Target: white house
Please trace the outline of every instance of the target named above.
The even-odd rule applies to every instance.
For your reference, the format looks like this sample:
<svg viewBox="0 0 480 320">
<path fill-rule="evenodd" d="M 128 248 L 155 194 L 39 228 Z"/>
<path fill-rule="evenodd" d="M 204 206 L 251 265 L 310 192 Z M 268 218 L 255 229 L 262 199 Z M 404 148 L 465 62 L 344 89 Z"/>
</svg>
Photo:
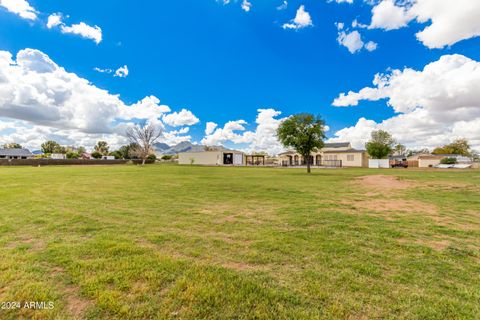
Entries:
<svg viewBox="0 0 480 320">
<path fill-rule="evenodd" d="M 228 150 L 213 150 L 211 151 L 189 152 L 178 153 L 178 163 L 184 165 L 189 164 L 202 165 L 235 166 L 241 166 L 245 165 L 245 155 L 242 151 Z"/>
<path fill-rule="evenodd" d="M 7 149 L 0 149 L 0 159 L 10 159 L 8 160 L 15 159 L 31 159 L 35 156 L 27 149 L 23 149 L 17 148 Z"/>
</svg>

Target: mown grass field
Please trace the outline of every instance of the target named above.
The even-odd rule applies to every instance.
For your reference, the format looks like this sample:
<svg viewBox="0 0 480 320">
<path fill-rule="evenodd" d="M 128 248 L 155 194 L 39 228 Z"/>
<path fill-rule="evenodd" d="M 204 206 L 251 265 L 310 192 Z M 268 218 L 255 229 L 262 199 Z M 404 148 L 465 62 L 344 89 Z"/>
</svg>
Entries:
<svg viewBox="0 0 480 320">
<path fill-rule="evenodd" d="M 151 166 L 41 167 L 0 167 L 0 301 L 54 301 L 54 308 L 49 310 L 15 309 L 0 309 L 0 319 L 284 319 L 478 319 L 480 315 L 480 171 L 433 171 L 348 169 L 316 170 L 309 176 L 301 169 L 226 168 L 162 165 Z"/>
</svg>

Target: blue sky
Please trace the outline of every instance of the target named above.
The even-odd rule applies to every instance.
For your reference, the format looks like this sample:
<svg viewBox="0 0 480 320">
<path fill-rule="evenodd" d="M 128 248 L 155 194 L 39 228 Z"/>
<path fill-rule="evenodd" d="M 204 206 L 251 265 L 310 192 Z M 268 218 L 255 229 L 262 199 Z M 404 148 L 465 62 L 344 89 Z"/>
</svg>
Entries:
<svg viewBox="0 0 480 320">
<path fill-rule="evenodd" d="M 278 10 L 283 1 L 263 0 L 250 0 L 251 7 L 248 12 L 242 9 L 242 1 L 188 0 L 164 1 L 49 1 L 29 0 L 28 4 L 34 9 L 36 19 L 25 18 L 6 8 L 0 8 L 0 50 L 11 52 L 14 61 L 18 52 L 26 48 L 38 50 L 67 71 L 90 81 L 91 85 L 117 95 L 125 105 L 133 105 L 147 96 L 155 96 L 173 112 L 185 108 L 199 120 L 196 124 L 182 126 L 165 126 L 166 131 L 184 130 L 188 126 L 188 139 L 195 142 L 205 140 L 205 124 L 213 121 L 221 130 L 228 121 L 245 120 L 244 129 L 236 133 L 244 137 L 229 139 L 229 134 L 219 133 L 208 142 L 248 148 L 257 133 L 257 109 L 273 109 L 282 113 L 276 119 L 300 112 L 320 113 L 330 127 L 329 138 L 344 140 L 358 137 L 354 130 L 361 119 L 375 122 L 360 130 L 362 137 L 354 142 L 361 147 L 369 132 L 387 120 L 411 111 L 396 105 L 387 105 L 390 94 L 380 99 L 360 98 L 357 106 L 332 106 L 333 101 L 343 92 L 358 91 L 365 87 L 375 87 L 372 83 L 375 74 L 408 68 L 421 72 L 426 65 L 440 60 L 443 56 L 458 55 L 476 62 L 480 57 L 480 39 L 467 30 L 480 30 L 474 22 L 447 39 L 439 39 L 441 47 L 433 48 L 428 39 L 420 41 L 415 35 L 434 23 L 438 11 L 426 0 L 421 12 L 432 18 L 424 22 L 411 18 L 403 27 L 400 20 L 394 30 L 381 19 L 377 27 L 372 27 L 373 10 L 383 2 L 355 0 L 349 3 L 321 0 L 288 1 L 287 9 Z M 348 35 L 353 31 L 358 31 L 364 44 L 371 40 L 377 47 L 372 51 L 363 48 L 353 53 L 338 40 L 341 31 Z M 61 27 L 81 23 L 101 29 L 101 40 L 98 44 L 92 39 L 62 31 Z M 421 147 L 446 142 L 455 135 L 452 120 L 451 135 L 417 143 L 398 134 L 398 139 L 413 147 Z M 1 117 L 5 123 L 19 118 L 24 126 L 46 125 L 28 117 L 12 116 L 12 112 L 2 112 Z M 282 27 L 288 23 L 295 25 L 294 19 L 301 5 L 312 21 L 291 29 Z M 61 24 L 48 29 L 46 23 L 49 16 L 55 13 L 61 14 Z M 78 135 L 83 128 L 74 128 L 59 118 L 60 130 L 75 130 Z M 114 71 L 123 66 L 128 66 L 128 77 L 114 77 Z M 406 6 L 390 1 L 408 15 L 416 0 Z M 10 133 L 18 127 L 2 131 L 5 140 L 20 137 Z M 472 119 L 477 121 L 479 107 L 475 104 Z M 112 132 L 96 132 L 92 140 Z M 108 69 L 112 72 L 97 72 L 94 68 Z M 415 107 L 431 108 L 416 101 Z M 359 21 L 360 27 L 351 27 L 354 20 Z M 116 137 L 112 143 L 121 143 L 121 137 Z M 55 134 L 48 130 L 43 139 Z M 480 141 L 475 132 L 470 139 Z M 256 137 L 270 142 L 271 137 Z M 479 7 L 471 2 L 473 12 Z M 345 128 L 352 131 L 338 135 Z M 54 121 L 46 127 L 56 128 Z M 435 134 L 422 131 L 422 136 Z M 388 10 L 383 13 L 391 21 Z M 458 121 L 472 121 L 470 117 Z M 477 70 L 468 70 L 476 76 Z M 443 121 L 438 126 L 449 125 Z"/>
</svg>

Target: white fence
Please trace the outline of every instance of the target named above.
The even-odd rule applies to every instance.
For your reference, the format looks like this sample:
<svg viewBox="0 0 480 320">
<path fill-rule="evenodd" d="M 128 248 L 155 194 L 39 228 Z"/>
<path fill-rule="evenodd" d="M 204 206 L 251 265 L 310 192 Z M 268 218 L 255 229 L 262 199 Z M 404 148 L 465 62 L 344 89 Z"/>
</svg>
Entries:
<svg viewBox="0 0 480 320">
<path fill-rule="evenodd" d="M 369 168 L 388 168 L 390 167 L 389 160 L 387 159 L 369 159 Z"/>
</svg>

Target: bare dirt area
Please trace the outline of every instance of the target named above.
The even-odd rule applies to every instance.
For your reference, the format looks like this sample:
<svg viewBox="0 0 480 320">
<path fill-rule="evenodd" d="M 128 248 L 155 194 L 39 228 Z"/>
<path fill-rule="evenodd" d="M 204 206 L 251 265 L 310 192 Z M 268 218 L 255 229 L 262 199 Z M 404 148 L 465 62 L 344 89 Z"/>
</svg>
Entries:
<svg viewBox="0 0 480 320">
<path fill-rule="evenodd" d="M 436 206 L 419 201 L 414 200 L 394 199 L 368 199 L 363 201 L 356 201 L 349 204 L 356 208 L 354 209 L 367 210 L 377 212 L 386 212 L 393 211 L 397 212 L 416 213 L 420 213 L 428 215 L 435 215 L 438 211 Z"/>
<path fill-rule="evenodd" d="M 377 191 L 378 192 L 382 192 L 386 193 L 395 190 L 404 190 L 410 188 L 415 187 L 415 183 L 410 181 L 403 180 L 397 179 L 399 178 L 395 176 L 383 175 L 371 175 L 367 176 L 358 177 L 355 182 L 365 188 Z"/>
</svg>

